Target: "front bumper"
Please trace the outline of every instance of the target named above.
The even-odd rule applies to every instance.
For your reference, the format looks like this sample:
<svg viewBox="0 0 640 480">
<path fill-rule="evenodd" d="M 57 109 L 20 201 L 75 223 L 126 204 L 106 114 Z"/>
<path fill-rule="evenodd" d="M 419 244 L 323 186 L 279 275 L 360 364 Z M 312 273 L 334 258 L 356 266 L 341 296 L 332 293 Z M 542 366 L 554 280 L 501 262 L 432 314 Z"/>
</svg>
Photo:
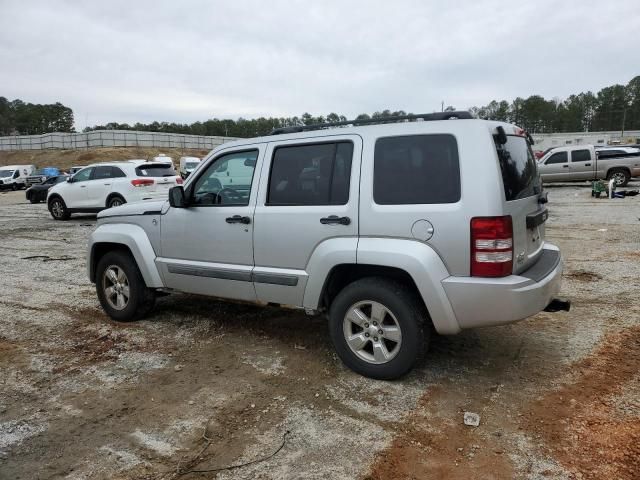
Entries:
<svg viewBox="0 0 640 480">
<path fill-rule="evenodd" d="M 540 260 L 526 271 L 520 274 L 499 278 L 449 277 L 441 282 L 450 302 L 460 328 L 465 329 L 506 324 L 527 318 L 540 312 L 556 297 L 560 290 L 563 265 L 559 250 L 555 245 L 546 244 Z"/>
</svg>

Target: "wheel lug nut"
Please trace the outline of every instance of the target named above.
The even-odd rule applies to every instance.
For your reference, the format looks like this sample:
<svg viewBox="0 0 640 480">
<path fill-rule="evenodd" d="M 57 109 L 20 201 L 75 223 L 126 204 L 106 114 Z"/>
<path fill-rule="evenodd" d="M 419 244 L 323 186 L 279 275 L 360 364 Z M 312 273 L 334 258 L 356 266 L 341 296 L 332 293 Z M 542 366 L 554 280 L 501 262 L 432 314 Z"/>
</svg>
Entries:
<svg viewBox="0 0 640 480">
<path fill-rule="evenodd" d="M 369 328 L 369 324 L 367 323 L 365 323 L 364 326 L 365 328 Z"/>
<path fill-rule="evenodd" d="M 368 333 L 369 332 L 365 333 L 365 337 L 369 337 L 371 335 Z"/>
<path fill-rule="evenodd" d="M 383 330 L 379 329 L 381 330 L 378 330 L 378 334 L 382 335 L 383 334 Z"/>
<path fill-rule="evenodd" d="M 375 320 L 373 323 L 374 326 L 377 326 L 377 322 Z"/>
<path fill-rule="evenodd" d="M 373 340 L 377 342 L 378 341 L 378 337 L 374 337 Z"/>
</svg>

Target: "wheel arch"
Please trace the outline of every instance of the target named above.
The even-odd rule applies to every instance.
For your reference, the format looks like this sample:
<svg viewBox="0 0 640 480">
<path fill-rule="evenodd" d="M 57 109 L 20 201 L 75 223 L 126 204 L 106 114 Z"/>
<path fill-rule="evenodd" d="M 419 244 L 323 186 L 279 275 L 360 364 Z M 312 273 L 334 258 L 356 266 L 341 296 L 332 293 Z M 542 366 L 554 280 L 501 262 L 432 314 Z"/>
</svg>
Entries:
<svg viewBox="0 0 640 480">
<path fill-rule="evenodd" d="M 125 250 L 131 254 L 139 269 L 148 288 L 162 288 L 164 285 L 155 262 L 156 254 L 146 234 L 142 228 L 136 225 L 126 224 L 108 224 L 99 226 L 90 237 L 88 251 L 87 273 L 91 282 L 95 282 L 97 262 L 106 252 L 114 250 Z"/>
<path fill-rule="evenodd" d="M 110 192 L 107 196 L 106 200 L 105 201 L 105 207 L 109 208 L 108 207 L 109 203 L 113 198 L 117 197 L 121 198 L 124 202 L 124 203 L 128 203 L 127 202 L 125 198 L 121 193 L 117 192 Z"/>
</svg>

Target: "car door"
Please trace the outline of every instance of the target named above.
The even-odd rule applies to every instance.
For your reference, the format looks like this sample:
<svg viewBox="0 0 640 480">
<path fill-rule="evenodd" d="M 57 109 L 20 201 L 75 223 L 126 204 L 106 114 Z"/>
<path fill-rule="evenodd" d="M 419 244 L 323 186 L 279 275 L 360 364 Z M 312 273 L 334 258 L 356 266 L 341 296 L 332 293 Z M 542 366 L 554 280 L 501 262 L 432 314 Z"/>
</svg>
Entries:
<svg viewBox="0 0 640 480">
<path fill-rule="evenodd" d="M 121 170 L 116 167 L 108 166 L 96 166 L 92 177 L 88 184 L 88 202 L 87 206 L 90 208 L 106 208 L 106 201 L 107 197 L 111 191 L 114 174 L 114 169 L 122 173 Z"/>
<path fill-rule="evenodd" d="M 321 270 L 325 252 L 340 252 L 345 263 L 355 263 L 359 223 L 358 212 L 359 182 L 362 139 L 356 135 L 335 135 L 325 137 L 272 142 L 267 149 L 255 213 L 254 242 L 255 269 L 253 277 L 258 301 L 302 306 L 309 271 L 316 265 Z"/>
<path fill-rule="evenodd" d="M 586 148 L 584 149 L 574 150 L 570 152 L 571 161 L 570 166 L 571 178 L 575 180 L 590 180 L 594 178 L 594 172 L 595 162 L 592 156 L 592 151 Z"/>
<path fill-rule="evenodd" d="M 67 183 L 64 189 L 60 191 L 67 208 L 73 209 L 80 208 L 86 208 L 88 203 L 88 190 L 87 188 L 94 170 L 94 167 L 89 167 L 81 170 L 72 177 L 72 181 Z"/>
<path fill-rule="evenodd" d="M 568 178 L 570 172 L 568 160 L 568 154 L 565 150 L 560 152 L 555 152 L 548 157 L 541 166 L 540 171 L 543 181 L 548 182 L 555 182 L 562 181 Z"/>
<path fill-rule="evenodd" d="M 184 190 L 189 203 L 187 208 L 170 208 L 161 216 L 161 256 L 156 260 L 168 288 L 194 293 L 252 301 L 256 298 L 251 276 L 253 267 L 253 219 L 261 161 L 266 144 L 253 144 L 234 149 L 226 149 L 217 153 L 191 177 Z M 234 185 L 224 187 L 217 176 L 221 165 L 230 161 L 240 161 L 254 172 L 243 184 L 240 178 L 229 177 Z"/>
</svg>

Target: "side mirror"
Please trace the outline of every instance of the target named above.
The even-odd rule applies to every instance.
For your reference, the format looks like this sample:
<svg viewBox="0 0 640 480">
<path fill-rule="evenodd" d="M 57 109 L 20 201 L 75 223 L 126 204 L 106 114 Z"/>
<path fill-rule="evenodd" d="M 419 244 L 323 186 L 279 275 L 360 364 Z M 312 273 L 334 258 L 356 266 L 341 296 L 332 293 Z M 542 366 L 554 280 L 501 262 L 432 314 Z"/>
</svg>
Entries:
<svg viewBox="0 0 640 480">
<path fill-rule="evenodd" d="M 169 191 L 169 202 L 171 207 L 176 208 L 184 208 L 188 207 L 184 190 L 182 186 L 174 186 Z"/>
</svg>

